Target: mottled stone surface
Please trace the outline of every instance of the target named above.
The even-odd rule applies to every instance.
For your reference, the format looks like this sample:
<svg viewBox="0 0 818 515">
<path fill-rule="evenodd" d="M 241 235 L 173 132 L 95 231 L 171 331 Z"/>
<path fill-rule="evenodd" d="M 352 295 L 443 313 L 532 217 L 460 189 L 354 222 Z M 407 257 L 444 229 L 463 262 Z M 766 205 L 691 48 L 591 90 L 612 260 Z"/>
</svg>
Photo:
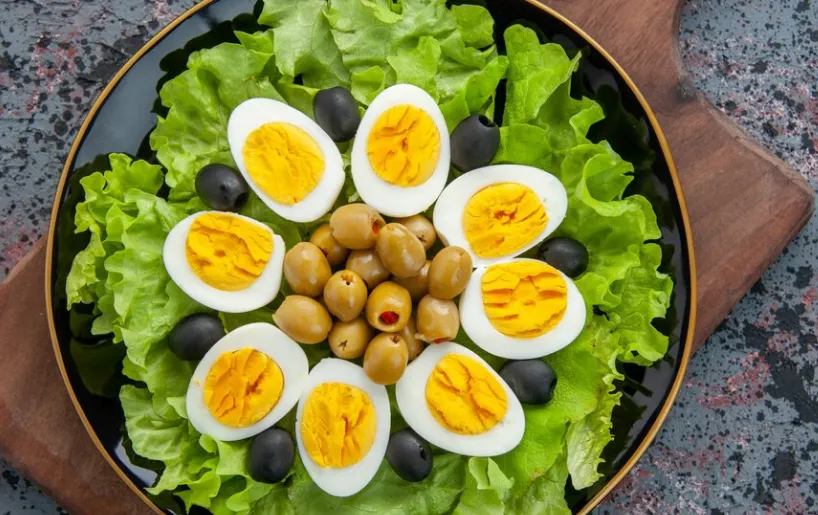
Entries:
<svg viewBox="0 0 818 515">
<path fill-rule="evenodd" d="M 692 361 L 677 404 L 653 446 L 598 513 L 623 514 L 818 513 L 818 387 L 815 372 L 818 356 L 815 326 L 818 315 L 818 259 L 813 249 L 818 240 L 818 221 L 813 220 Z M 0 239 L 0 278 L 47 229 L 52 196 L 65 154 L 89 105 L 111 76 L 146 39 L 195 2 L 188 0 L 165 1 L 143 0 L 0 0 Z M 818 0 L 693 0 L 686 6 L 682 19 L 681 54 L 697 86 L 719 108 L 818 187 Z M 10 467 L 2 464 L 0 474 L 0 513 L 54 514 L 60 510 Z"/>
</svg>

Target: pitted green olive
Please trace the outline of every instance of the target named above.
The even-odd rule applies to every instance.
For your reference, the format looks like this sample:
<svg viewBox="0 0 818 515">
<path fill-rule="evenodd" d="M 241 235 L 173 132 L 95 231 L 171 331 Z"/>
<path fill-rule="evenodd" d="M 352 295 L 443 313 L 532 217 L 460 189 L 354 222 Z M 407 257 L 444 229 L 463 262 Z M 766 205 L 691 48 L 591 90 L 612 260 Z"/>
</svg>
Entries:
<svg viewBox="0 0 818 515">
<path fill-rule="evenodd" d="M 366 303 L 367 297 L 367 288 L 362 278 L 354 272 L 349 270 L 342 270 L 332 275 L 324 288 L 323 298 L 328 310 L 341 321 L 351 321 L 360 315 Z"/>
<path fill-rule="evenodd" d="M 403 225 L 396 223 L 390 223 L 381 229 L 376 242 L 376 249 L 378 254 L 387 270 L 397 277 L 411 277 L 417 275 L 426 261 L 425 249 L 419 239 Z"/>
<path fill-rule="evenodd" d="M 305 344 L 316 344 L 325 340 L 332 326 L 332 320 L 326 309 L 314 299 L 300 295 L 291 295 L 286 297 L 282 303 L 273 315 L 273 320 L 276 326 L 298 343 Z"/>
<path fill-rule="evenodd" d="M 428 273 L 431 262 L 427 260 L 425 264 L 416 276 L 405 278 L 393 277 L 393 281 L 407 289 L 411 296 L 413 301 L 417 301 L 427 294 L 429 285 Z"/>
<path fill-rule="evenodd" d="M 346 269 L 355 272 L 363 279 L 370 290 L 389 278 L 390 274 L 381 261 L 377 253 L 374 249 L 368 249 L 366 250 L 356 250 L 351 252 L 346 264 Z"/>
<path fill-rule="evenodd" d="M 336 321 L 328 336 L 328 339 L 331 350 L 335 356 L 345 359 L 355 359 L 363 356 L 368 344 L 372 338 L 374 332 L 367 322 L 364 317 L 360 317 L 347 322 L 341 321 Z"/>
<path fill-rule="evenodd" d="M 283 274 L 295 293 L 311 297 L 320 295 L 331 274 L 330 266 L 324 254 L 316 245 L 306 242 L 301 242 L 296 245 L 285 254 L 283 266 Z"/>
<path fill-rule="evenodd" d="M 429 250 L 434 244 L 437 238 L 436 230 L 433 225 L 428 219 L 421 215 L 416 215 L 405 218 L 397 219 L 394 221 L 404 226 L 418 238 L 422 244 L 425 250 Z"/>
<path fill-rule="evenodd" d="M 331 266 L 337 266 L 342 264 L 347 258 L 350 250 L 343 246 L 332 236 L 332 232 L 329 224 L 324 224 L 317 228 L 310 237 L 309 241 L 318 247 L 323 252 Z"/>
<path fill-rule="evenodd" d="M 429 294 L 441 299 L 452 299 L 463 292 L 471 276 L 473 269 L 471 256 L 463 248 L 456 246 L 449 246 L 440 251 L 433 259 L 430 265 L 428 274 L 429 288 Z"/>
<path fill-rule="evenodd" d="M 418 305 L 416 317 L 417 327 L 417 338 L 429 343 L 439 343 L 452 340 L 456 336 L 460 326 L 459 313 L 458 308 L 452 300 L 446 300 L 427 295 L 422 299 Z"/>
<path fill-rule="evenodd" d="M 399 335 L 391 333 L 380 333 L 370 342 L 366 349 L 363 366 L 365 372 L 370 379 L 377 384 L 388 385 L 395 384 L 402 376 L 408 363 L 408 350 L 406 344 Z"/>
</svg>

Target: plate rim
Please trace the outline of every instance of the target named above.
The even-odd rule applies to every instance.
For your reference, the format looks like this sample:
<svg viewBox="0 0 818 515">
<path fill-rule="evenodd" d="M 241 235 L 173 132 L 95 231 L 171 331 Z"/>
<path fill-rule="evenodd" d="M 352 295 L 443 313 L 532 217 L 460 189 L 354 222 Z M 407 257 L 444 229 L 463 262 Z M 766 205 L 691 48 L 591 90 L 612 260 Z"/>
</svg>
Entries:
<svg viewBox="0 0 818 515">
<path fill-rule="evenodd" d="M 654 112 L 638 87 L 624 69 L 595 39 L 573 22 L 553 8 L 535 0 L 519 0 L 541 10 L 570 28 L 593 47 L 616 71 L 628 86 L 645 112 L 667 164 L 681 216 L 685 235 L 689 281 L 689 308 L 687 316 L 687 333 L 680 343 L 684 345 L 676 376 L 658 413 L 644 437 L 630 457 L 617 472 L 579 511 L 577 515 L 587 515 L 604 500 L 631 470 L 651 445 L 666 419 L 682 386 L 693 349 L 698 301 L 695 251 L 687 205 L 669 145 Z M 137 61 L 179 25 L 205 7 L 219 0 L 201 0 L 160 30 L 136 51 L 114 75 L 95 99 L 78 130 L 66 157 L 55 193 L 47 237 L 45 276 L 45 299 L 50 338 L 62 379 L 72 403 L 86 431 L 100 454 L 119 477 L 154 513 L 161 515 L 165 514 L 113 459 L 104 447 L 92 427 L 71 385 L 57 335 L 52 301 L 54 257 L 53 253 L 56 236 L 56 224 L 63 195 L 78 149 L 97 113 L 113 90 Z"/>
</svg>

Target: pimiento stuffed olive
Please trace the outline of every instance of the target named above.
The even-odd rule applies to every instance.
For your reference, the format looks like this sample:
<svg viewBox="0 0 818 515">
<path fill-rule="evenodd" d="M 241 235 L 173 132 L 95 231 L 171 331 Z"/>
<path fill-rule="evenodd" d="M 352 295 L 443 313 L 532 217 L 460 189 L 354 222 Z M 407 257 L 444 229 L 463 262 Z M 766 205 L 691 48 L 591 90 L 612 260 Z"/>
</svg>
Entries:
<svg viewBox="0 0 818 515">
<path fill-rule="evenodd" d="M 428 273 L 428 286 L 430 294 L 441 299 L 452 299 L 463 292 L 468 283 L 473 271 L 473 263 L 470 255 L 463 248 L 456 246 L 449 246 L 440 251 L 431 262 Z"/>
<path fill-rule="evenodd" d="M 370 294 L 367 300 L 365 310 L 367 320 L 371 326 L 380 331 L 393 333 L 402 330 L 407 324 L 411 315 L 412 301 L 409 292 L 403 287 L 391 281 L 387 281 L 378 285 Z"/>
<path fill-rule="evenodd" d="M 386 457 L 388 462 L 397 475 L 406 481 L 417 482 L 426 478 L 431 472 L 433 465 L 433 457 L 430 444 L 408 427 L 391 435 L 387 446 Z"/>
<path fill-rule="evenodd" d="M 184 318 L 173 328 L 168 337 L 168 345 L 171 351 L 182 360 L 192 361 L 201 360 L 210 348 L 226 334 L 221 321 L 218 317 L 204 313 L 197 313 Z"/>
<path fill-rule="evenodd" d="M 486 117 L 482 115 L 473 115 L 458 123 L 451 135 L 451 160 L 453 165 L 463 173 L 490 164 L 496 154 L 499 147 L 500 139 L 499 127 Z"/>
<path fill-rule="evenodd" d="M 291 435 L 282 429 L 276 428 L 270 428 L 258 434 L 251 444 L 248 455 L 248 470 L 251 477 L 256 481 L 264 483 L 275 483 L 284 479 L 294 464 L 295 448 Z"/>
<path fill-rule="evenodd" d="M 247 185 L 239 172 L 226 165 L 214 163 L 204 166 L 197 175 L 195 181 L 195 190 L 203 202 L 211 209 L 236 212 L 242 208 L 248 199 L 249 193 Z"/>
<path fill-rule="evenodd" d="M 574 239 L 566 237 L 558 237 L 546 241 L 539 247 L 538 254 L 540 259 L 572 278 L 578 277 L 587 269 L 589 261 L 589 255 L 587 250 L 583 244 Z"/>
<path fill-rule="evenodd" d="M 356 250 L 368 249 L 374 247 L 381 228 L 386 225 L 384 220 L 379 213 L 369 206 L 361 203 L 343 205 L 333 212 L 330 219 L 330 226 L 332 235 L 339 244 L 349 249 Z"/>
<path fill-rule="evenodd" d="M 500 369 L 499 374 L 504 379 L 521 403 L 539 405 L 546 404 L 551 400 L 557 380 L 556 375 L 552 367 L 542 360 L 509 361 Z"/>
<path fill-rule="evenodd" d="M 434 344 L 452 340 L 457 335 L 460 325 L 458 306 L 451 300 L 437 298 L 427 294 L 419 302 L 416 315 L 417 333 L 416 337 L 423 341 Z"/>
<path fill-rule="evenodd" d="M 354 137 L 360 123 L 360 116 L 357 103 L 350 91 L 342 87 L 339 86 L 319 91 L 314 97 L 313 108 L 315 119 L 319 126 L 336 142 L 348 141 Z"/>
</svg>

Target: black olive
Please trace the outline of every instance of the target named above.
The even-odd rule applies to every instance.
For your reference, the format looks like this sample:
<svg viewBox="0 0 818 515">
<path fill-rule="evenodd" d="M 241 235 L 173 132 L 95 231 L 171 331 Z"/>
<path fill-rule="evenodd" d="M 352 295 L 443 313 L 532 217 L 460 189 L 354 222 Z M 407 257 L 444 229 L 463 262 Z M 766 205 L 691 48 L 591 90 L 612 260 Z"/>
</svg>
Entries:
<svg viewBox="0 0 818 515">
<path fill-rule="evenodd" d="M 397 475 L 406 481 L 415 482 L 423 480 L 431 473 L 433 462 L 433 457 L 430 444 L 423 439 L 409 427 L 391 435 L 387 446 L 386 457 L 388 462 Z"/>
<path fill-rule="evenodd" d="M 181 359 L 189 361 L 201 360 L 210 348 L 225 335 L 225 331 L 219 318 L 205 313 L 197 313 L 184 318 L 173 328 L 168 337 L 168 345 L 171 351 Z"/>
<path fill-rule="evenodd" d="M 360 117 L 357 102 L 347 89 L 339 86 L 319 91 L 314 97 L 313 106 L 315 119 L 319 126 L 336 142 L 348 141 L 354 137 L 360 123 Z"/>
<path fill-rule="evenodd" d="M 576 240 L 566 237 L 558 237 L 547 241 L 542 244 L 539 249 L 539 258 L 562 272 L 571 278 L 578 277 L 587 269 L 589 261 L 589 255 L 587 250 L 583 244 Z"/>
<path fill-rule="evenodd" d="M 248 198 L 248 188 L 244 180 L 237 171 L 226 165 L 214 163 L 204 166 L 197 175 L 195 181 L 195 188 L 198 195 L 206 205 L 212 209 L 224 211 L 238 211 L 246 202 Z"/>
<path fill-rule="evenodd" d="M 291 434 L 281 429 L 273 427 L 258 434 L 254 439 L 250 447 L 248 457 L 248 470 L 252 479 L 264 483 L 275 483 L 284 479 L 288 474 L 294 463 L 295 448 Z"/>
<path fill-rule="evenodd" d="M 525 360 L 521 361 L 507 361 L 499 371 L 500 376 L 504 379 L 521 403 L 540 405 L 548 403 L 552 397 L 557 378 L 553 368 L 542 360 Z"/>
<path fill-rule="evenodd" d="M 486 117 L 482 115 L 473 115 L 458 123 L 451 135 L 451 159 L 453 166 L 462 172 L 466 172 L 490 164 L 497 152 L 500 142 L 500 134 L 499 127 Z"/>
</svg>

